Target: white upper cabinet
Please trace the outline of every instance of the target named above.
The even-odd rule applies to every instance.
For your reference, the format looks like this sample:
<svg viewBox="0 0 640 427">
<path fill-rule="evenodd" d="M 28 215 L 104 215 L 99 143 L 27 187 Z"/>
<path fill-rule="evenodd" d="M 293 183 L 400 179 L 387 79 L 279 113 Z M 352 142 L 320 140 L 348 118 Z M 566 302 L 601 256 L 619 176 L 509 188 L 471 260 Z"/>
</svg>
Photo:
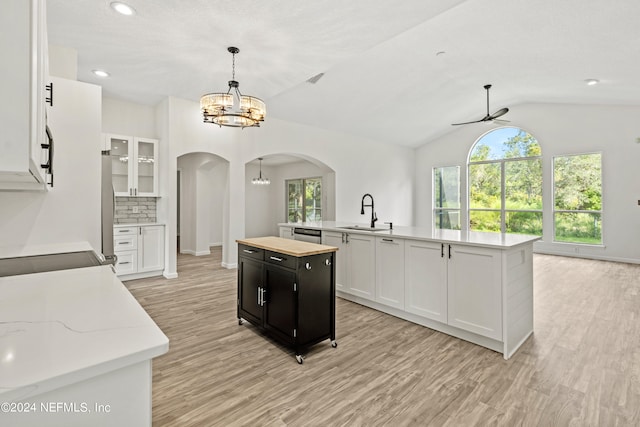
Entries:
<svg viewBox="0 0 640 427">
<path fill-rule="evenodd" d="M 158 195 L 158 140 L 146 138 L 108 134 L 105 138 L 105 149 L 110 151 L 112 167 L 112 180 L 116 196 L 125 196 L 154 197 Z"/>
<path fill-rule="evenodd" d="M 3 0 L 0 16 L 0 52 L 3 64 L 0 70 L 0 91 L 3 101 L 0 105 L 0 189 L 21 190 L 46 190 L 46 174 L 41 165 L 47 162 L 43 157 L 42 144 L 47 144 L 45 99 L 53 97 L 53 88 L 48 92 L 48 59 L 45 0 Z"/>
</svg>

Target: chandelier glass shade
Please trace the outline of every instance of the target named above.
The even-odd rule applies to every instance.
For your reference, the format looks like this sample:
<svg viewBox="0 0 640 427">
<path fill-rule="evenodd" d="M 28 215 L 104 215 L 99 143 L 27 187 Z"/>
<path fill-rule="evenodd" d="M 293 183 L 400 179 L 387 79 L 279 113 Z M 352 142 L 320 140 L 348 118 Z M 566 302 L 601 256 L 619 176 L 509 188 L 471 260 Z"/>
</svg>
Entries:
<svg viewBox="0 0 640 427">
<path fill-rule="evenodd" d="M 239 82 L 235 80 L 235 55 L 239 53 L 239 49 L 235 47 L 229 47 L 228 50 L 233 56 L 232 80 L 228 81 L 229 90 L 225 93 L 211 93 L 203 95 L 200 100 L 200 106 L 203 117 L 205 123 L 212 123 L 220 126 L 237 127 L 259 127 L 260 122 L 264 121 L 266 114 L 266 104 L 260 99 L 252 96 L 242 95 L 239 89 Z"/>
<path fill-rule="evenodd" d="M 269 185 L 271 181 L 267 178 L 262 176 L 261 165 L 263 158 L 259 158 L 260 164 L 260 168 L 259 177 L 257 178 L 253 178 L 252 180 L 252 184 L 257 185 Z"/>
</svg>

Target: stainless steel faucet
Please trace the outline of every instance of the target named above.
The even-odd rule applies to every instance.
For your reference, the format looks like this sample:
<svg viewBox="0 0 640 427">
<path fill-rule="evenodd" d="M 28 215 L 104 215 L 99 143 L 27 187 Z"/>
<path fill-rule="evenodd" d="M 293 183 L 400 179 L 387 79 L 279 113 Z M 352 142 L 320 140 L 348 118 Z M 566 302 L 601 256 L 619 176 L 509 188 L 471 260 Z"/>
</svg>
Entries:
<svg viewBox="0 0 640 427">
<path fill-rule="evenodd" d="M 374 200 L 371 194 L 367 193 L 362 197 L 361 206 L 361 215 L 365 215 L 364 208 L 367 207 L 371 207 L 371 220 L 370 227 L 373 228 L 375 227 L 375 223 L 378 219 L 375 212 L 374 207 Z M 370 198 L 371 202 L 370 204 L 366 204 L 364 203 L 365 199 L 367 196 Z"/>
</svg>

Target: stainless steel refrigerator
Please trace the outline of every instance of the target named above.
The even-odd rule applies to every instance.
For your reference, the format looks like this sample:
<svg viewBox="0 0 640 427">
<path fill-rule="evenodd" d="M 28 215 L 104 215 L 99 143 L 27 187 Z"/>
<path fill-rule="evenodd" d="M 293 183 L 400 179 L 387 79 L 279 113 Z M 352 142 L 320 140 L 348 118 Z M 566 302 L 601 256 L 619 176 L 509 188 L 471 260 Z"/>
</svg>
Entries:
<svg viewBox="0 0 640 427">
<path fill-rule="evenodd" d="M 113 228 L 115 209 L 115 194 L 112 182 L 112 168 L 110 151 L 103 151 L 102 156 L 101 203 L 102 246 L 101 248 L 105 263 L 116 265 L 117 258 L 114 252 Z"/>
</svg>

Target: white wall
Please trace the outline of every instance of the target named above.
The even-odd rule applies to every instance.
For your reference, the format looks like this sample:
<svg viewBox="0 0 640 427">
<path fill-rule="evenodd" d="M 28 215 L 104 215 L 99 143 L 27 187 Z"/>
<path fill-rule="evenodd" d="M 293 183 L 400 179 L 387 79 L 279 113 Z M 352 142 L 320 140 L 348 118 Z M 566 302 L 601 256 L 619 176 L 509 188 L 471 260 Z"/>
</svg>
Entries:
<svg viewBox="0 0 640 427">
<path fill-rule="evenodd" d="M 158 139 L 155 121 L 155 107 L 137 104 L 112 98 L 105 97 L 102 101 L 102 132 L 130 136 Z"/>
<path fill-rule="evenodd" d="M 87 242 L 99 253 L 101 249 L 101 219 L 100 215 L 101 167 L 101 87 L 93 85 L 52 77 L 56 89 L 55 102 L 47 116 L 54 139 L 54 187 L 45 192 L 0 192 L 0 252 L 7 253 L 19 251 L 29 246 L 54 245 L 66 243 Z"/>
<path fill-rule="evenodd" d="M 640 126 L 636 124 L 640 115 L 640 107 L 616 106 L 588 106 L 553 104 L 527 104 L 513 107 L 506 118 L 511 120 L 510 126 L 520 127 L 533 135 L 541 145 L 543 155 L 544 205 L 543 241 L 535 244 L 535 251 L 631 262 L 640 262 L 640 207 L 640 168 L 637 163 L 640 158 L 640 144 L 635 141 L 640 135 Z M 555 155 L 601 152 L 603 165 L 603 247 L 553 243 L 552 190 L 552 160 Z M 416 225 L 429 227 L 432 223 L 432 169 L 439 166 L 460 165 L 463 191 L 462 204 L 463 224 L 467 224 L 466 175 L 466 163 L 469 150 L 477 138 L 495 126 L 482 124 L 465 126 L 419 148 L 416 154 Z"/>
</svg>

